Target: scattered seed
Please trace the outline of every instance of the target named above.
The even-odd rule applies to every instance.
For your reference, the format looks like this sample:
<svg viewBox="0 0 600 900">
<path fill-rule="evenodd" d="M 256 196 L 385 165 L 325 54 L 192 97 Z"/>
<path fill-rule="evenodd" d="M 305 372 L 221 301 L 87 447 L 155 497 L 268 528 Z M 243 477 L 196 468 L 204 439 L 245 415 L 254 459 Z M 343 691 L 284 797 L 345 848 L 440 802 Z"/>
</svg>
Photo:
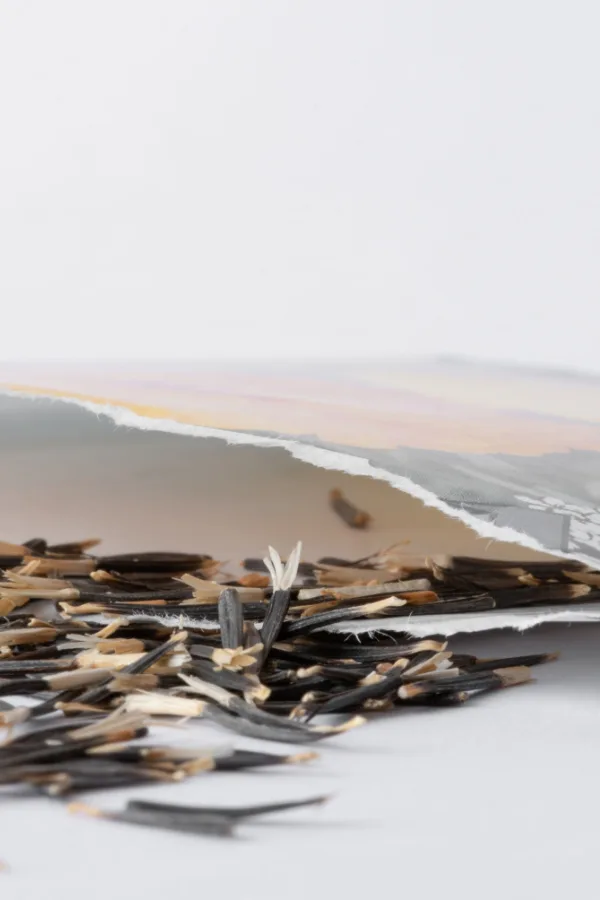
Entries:
<svg viewBox="0 0 600 900">
<path fill-rule="evenodd" d="M 530 682 L 532 667 L 555 659 L 550 653 L 488 659 L 453 653 L 446 643 L 434 637 L 418 640 L 365 631 L 358 639 L 326 630 L 335 622 L 375 618 L 448 614 L 549 603 L 585 602 L 600 598 L 600 573 L 571 562 L 517 563 L 458 557 L 410 557 L 401 543 L 356 561 L 324 557 L 316 563 L 302 562 L 298 543 L 285 563 L 272 547 L 263 561 L 244 560 L 248 574 L 236 580 L 221 571 L 219 562 L 207 554 L 143 553 L 104 557 L 91 555 L 97 540 L 55 544 L 38 537 L 21 545 L 0 544 L 0 696 L 35 698 L 37 705 L 19 706 L 0 698 L 0 724 L 14 730 L 0 746 L 0 785 L 23 785 L 52 797 L 151 783 L 171 783 L 208 773 L 294 764 L 315 759 L 314 752 L 269 753 L 234 748 L 181 748 L 149 743 L 153 725 L 204 717 L 234 734 L 297 746 L 316 743 L 365 723 L 365 716 L 396 709 L 455 707 L 489 692 Z M 115 813 L 77 806 L 78 811 L 117 822 L 208 835 L 229 836 L 239 820 L 322 802 L 322 798 L 245 807 L 183 807 L 138 801 Z M 332 506 L 353 527 L 358 527 L 359 510 L 334 491 Z M 48 622 L 28 612 L 30 601 L 42 598 L 57 608 Z M 322 724 L 325 714 L 343 715 L 338 724 Z M 102 613 L 101 624 L 87 617 Z"/>
<path fill-rule="evenodd" d="M 330 504 L 334 510 L 346 524 L 353 528 L 359 529 L 363 529 L 367 527 L 373 518 L 367 513 L 360 510 L 344 497 L 340 490 L 332 489 L 329 495 Z"/>
</svg>

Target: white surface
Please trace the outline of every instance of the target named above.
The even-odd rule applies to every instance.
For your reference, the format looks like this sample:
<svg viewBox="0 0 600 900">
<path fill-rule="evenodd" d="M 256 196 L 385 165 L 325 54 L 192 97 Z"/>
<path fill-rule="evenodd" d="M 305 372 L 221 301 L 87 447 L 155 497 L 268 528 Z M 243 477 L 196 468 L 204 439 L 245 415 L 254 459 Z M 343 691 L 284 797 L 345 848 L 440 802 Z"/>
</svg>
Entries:
<svg viewBox="0 0 600 900">
<path fill-rule="evenodd" d="M 486 655 L 560 649 L 563 658 L 536 670 L 538 682 L 473 701 L 462 709 L 397 713 L 320 745 L 321 759 L 309 765 L 259 774 L 209 774 L 180 785 L 87 797 L 103 808 L 118 808 L 130 796 L 199 804 L 253 802 L 331 794 L 333 799 L 325 807 L 289 813 L 242 828 L 236 841 L 191 837 L 70 816 L 54 801 L 23 799 L 0 803 L 0 855 L 13 870 L 0 876 L 2 900 L 29 900 L 40 893 L 63 900 L 105 900 L 106 896 L 154 899 L 191 894 L 231 900 L 242 895 L 250 900 L 306 900 L 306 896 L 362 898 L 384 894 L 458 900 L 470 895 L 495 900 L 536 897 L 593 896 L 599 828 L 594 808 L 600 745 L 600 690 L 599 633 L 596 626 L 546 627 L 524 635 L 479 636 L 452 642 L 454 648 Z M 189 741 L 220 742 L 226 734 L 199 723 L 189 726 Z"/>
<path fill-rule="evenodd" d="M 98 4 L 71 0 L 5 0 L 0 6 L 0 78 L 7 88 L 2 97 L 0 241 L 4 252 L 0 274 L 4 357 L 139 357 L 342 356 L 446 352 L 599 369 L 597 349 L 600 272 L 597 249 L 600 214 L 598 83 L 600 72 L 596 43 L 600 13 L 595 0 L 483 3 L 479 0 L 452 2 L 245 0 L 105 0 Z"/>
</svg>

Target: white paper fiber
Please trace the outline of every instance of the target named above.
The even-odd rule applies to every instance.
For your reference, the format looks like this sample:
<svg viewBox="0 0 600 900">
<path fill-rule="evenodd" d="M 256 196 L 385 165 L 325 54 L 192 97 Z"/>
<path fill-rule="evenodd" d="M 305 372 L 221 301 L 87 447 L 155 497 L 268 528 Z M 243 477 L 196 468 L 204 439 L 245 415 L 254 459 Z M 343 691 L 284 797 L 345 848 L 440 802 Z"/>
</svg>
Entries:
<svg viewBox="0 0 600 900">
<path fill-rule="evenodd" d="M 379 632 L 408 634 L 416 638 L 424 638 L 434 635 L 449 637 L 459 634 L 471 634 L 494 630 L 508 629 L 523 632 L 546 623 L 563 624 L 600 623 L 600 602 L 563 607 L 538 607 L 534 609 L 499 610 L 469 614 L 458 614 L 434 616 L 429 615 L 355 620 L 324 627 L 323 631 L 357 636 Z M 179 628 L 196 627 L 208 630 L 217 629 L 216 623 L 200 616 L 180 615 L 165 615 L 158 611 L 153 613 L 137 613 L 127 617 L 132 621 L 146 622 L 159 621 L 166 626 Z M 104 618 L 98 616 L 98 621 L 106 622 Z M 261 622 L 256 626 L 260 630 Z"/>
<path fill-rule="evenodd" d="M 479 613 L 438 616 L 412 616 L 371 620 L 356 620 L 331 626 L 327 630 L 340 633 L 357 634 L 380 631 L 406 633 L 418 638 L 426 637 L 434 634 L 449 637 L 456 634 L 469 634 L 498 629 L 510 629 L 522 632 L 545 623 L 600 623 L 600 602 L 562 607 L 550 607 L 522 608 L 510 610 L 496 610 Z"/>
</svg>

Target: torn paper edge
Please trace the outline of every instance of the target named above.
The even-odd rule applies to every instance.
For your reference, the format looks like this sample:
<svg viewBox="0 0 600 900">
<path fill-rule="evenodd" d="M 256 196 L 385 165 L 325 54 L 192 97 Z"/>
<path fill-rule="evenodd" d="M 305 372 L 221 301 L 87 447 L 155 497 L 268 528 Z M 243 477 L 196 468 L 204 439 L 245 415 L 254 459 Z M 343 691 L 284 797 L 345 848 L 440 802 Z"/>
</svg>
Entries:
<svg viewBox="0 0 600 900">
<path fill-rule="evenodd" d="M 374 620 L 354 620 L 329 626 L 323 630 L 347 635 L 373 634 L 377 632 L 403 632 L 417 638 L 422 638 L 437 635 L 448 637 L 461 633 L 470 634 L 499 629 L 510 629 L 522 632 L 542 624 L 553 623 L 600 623 L 600 602 L 562 607 L 550 607 L 524 608 L 512 610 L 499 610 L 477 613 L 430 616 L 430 615 L 385 618 Z"/>
<path fill-rule="evenodd" d="M 496 630 L 508 629 L 520 632 L 548 623 L 565 624 L 600 623 L 600 603 L 592 603 L 585 605 L 562 607 L 539 607 L 532 609 L 500 610 L 468 614 L 458 614 L 431 616 L 427 615 L 373 619 L 358 619 L 323 627 L 318 631 L 358 636 L 397 633 L 403 633 L 419 639 L 435 636 L 449 637 L 460 634 L 473 634 Z M 218 632 L 218 623 L 200 616 L 170 613 L 160 613 L 156 607 L 154 612 L 137 612 L 127 616 L 128 621 L 143 623 L 156 623 L 165 627 L 196 628 Z M 89 621 L 96 621 L 103 624 L 110 620 L 101 615 L 87 616 Z M 262 623 L 256 623 L 259 630 Z"/>
<path fill-rule="evenodd" d="M 550 549 L 528 535 L 507 526 L 498 526 L 480 519 L 468 512 L 451 506 L 432 492 L 406 477 L 394 474 L 372 465 L 366 458 L 305 444 L 293 438 L 277 438 L 180 422 L 174 420 L 141 415 L 123 406 L 105 404 L 73 397 L 58 397 L 39 391 L 12 390 L 0 386 L 0 394 L 18 398 L 41 399 L 58 403 L 67 403 L 86 410 L 97 416 L 103 415 L 109 418 L 118 426 L 129 427 L 144 431 L 154 431 L 193 437 L 216 438 L 230 444 L 280 448 L 288 452 L 292 457 L 320 468 L 338 471 L 351 475 L 363 476 L 386 482 L 395 488 L 421 501 L 425 506 L 437 509 L 450 518 L 461 521 L 481 537 L 515 544 L 557 557 L 578 561 L 595 568 L 598 561 L 583 554 L 573 554 Z"/>
</svg>

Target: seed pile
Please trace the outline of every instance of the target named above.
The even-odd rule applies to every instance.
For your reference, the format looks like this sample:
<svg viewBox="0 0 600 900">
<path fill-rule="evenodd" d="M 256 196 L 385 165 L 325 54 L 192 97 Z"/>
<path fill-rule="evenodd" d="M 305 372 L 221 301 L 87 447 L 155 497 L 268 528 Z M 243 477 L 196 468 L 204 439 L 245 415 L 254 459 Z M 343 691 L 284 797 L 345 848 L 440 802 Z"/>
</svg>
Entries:
<svg viewBox="0 0 600 900">
<path fill-rule="evenodd" d="M 149 743 L 152 724 L 191 718 L 209 719 L 235 734 L 288 744 L 311 745 L 364 723 L 366 714 L 418 706 L 449 707 L 491 691 L 530 681 L 530 667 L 553 658 L 551 654 L 490 660 L 452 653 L 442 639 L 394 639 L 382 629 L 362 634 L 360 640 L 325 630 L 339 621 L 444 611 L 455 612 L 595 596 L 600 589 L 600 576 L 579 565 L 561 563 L 514 564 L 459 558 L 439 560 L 411 559 L 396 547 L 357 561 L 325 558 L 313 564 L 302 562 L 299 544 L 284 563 L 271 547 L 265 560 L 244 559 L 245 574 L 234 578 L 212 556 L 165 553 L 93 556 L 94 541 L 54 545 L 38 538 L 18 546 L 2 545 L 0 594 L 0 724 L 15 731 L 0 747 L 0 785 L 26 784 L 51 796 L 152 782 L 177 782 L 199 773 L 298 763 L 314 758 L 314 752 L 263 753 L 231 748 L 178 748 Z M 277 810 L 271 806 L 235 811 L 148 805 L 135 801 L 120 813 L 104 814 L 86 807 L 82 810 L 126 822 L 205 833 L 229 834 L 237 821 Z"/>
</svg>

